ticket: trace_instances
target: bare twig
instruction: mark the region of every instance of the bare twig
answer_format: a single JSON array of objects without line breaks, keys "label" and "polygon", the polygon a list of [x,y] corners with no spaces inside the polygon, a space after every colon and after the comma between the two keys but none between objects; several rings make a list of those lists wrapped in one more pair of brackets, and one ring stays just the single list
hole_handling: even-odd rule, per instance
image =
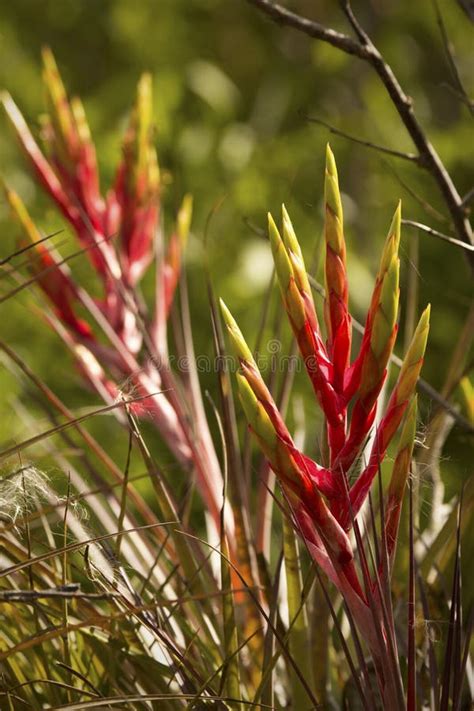
[{"label": "bare twig", "polygon": [[421,195],[410,186],[399,174],[391,162],[382,159],[384,166],[389,170],[400,185],[420,206],[425,212],[438,221],[443,223],[449,226],[449,219],[439,211]]},{"label": "bare twig", "polygon": [[370,141],[364,140],[347,133],[333,126],[324,120],[308,116],[303,114],[304,116],[309,122],[318,124],[328,129],[330,133],[344,138],[350,141],[388,155],[421,165],[420,157],[413,153],[409,153],[400,151],[376,144]]},{"label": "bare twig", "polygon": [[419,222],[408,219],[403,219],[402,224],[418,229],[421,231],[431,235],[437,237],[454,245],[474,253],[474,245],[470,245],[455,238],[451,237],[432,228]]},{"label": "bare twig", "polygon": [[60,599],[64,600],[73,599],[96,600],[103,600],[122,597],[119,593],[106,592],[102,593],[89,593],[81,592],[76,585],[70,589],[66,586],[63,588],[58,588],[39,590],[4,590],[0,591],[0,602],[21,602],[28,603],[32,601],[47,599]]},{"label": "bare twig", "polygon": [[259,8],[275,21],[275,22],[292,27],[309,36],[326,42],[348,54],[350,54],[366,60],[368,59],[368,53],[361,43],[356,41],[349,36],[322,25],[321,24],[296,14],[280,5],[269,0],[246,0],[251,4]]},{"label": "bare twig", "polygon": [[471,201],[474,197],[474,187],[472,187],[464,196],[462,202],[463,206],[467,206]]},{"label": "bare twig", "polygon": [[[291,12],[282,6],[269,0],[245,0],[250,4],[256,7],[276,22],[291,27],[311,37],[328,43],[346,53],[357,57],[368,63],[378,75],[414,144],[419,154],[419,159],[425,169],[430,173],[441,192],[460,240],[469,245],[474,244],[472,228],[461,197],[449,173],[437,152],[430,142],[416,116],[411,98],[405,93],[391,67],[358,22],[348,1],[343,2],[343,10],[358,38],[357,40],[335,31],[309,19]],[[470,263],[474,268],[474,258],[470,258]]]},{"label": "bare twig", "polygon": [[449,87],[463,102],[467,107],[472,115],[474,115],[474,101],[470,99],[463,85],[457,66],[451,41],[450,41],[447,30],[440,8],[438,0],[432,0],[437,22],[440,32],[447,60],[453,79],[456,85],[455,87],[449,86]]},{"label": "bare twig", "polygon": [[36,248],[39,245],[54,238],[54,237],[63,232],[62,228],[46,236],[34,243],[25,246],[17,250],[10,254],[6,257],[0,260],[0,266],[4,266],[18,256],[20,256],[26,252]]},{"label": "bare twig", "polygon": [[139,402],[166,392],[162,390],[141,396],[135,397],[129,397],[126,401],[122,400],[113,404],[91,410],[85,414],[67,421],[16,444],[0,451],[0,461],[6,459],[12,455],[41,441],[66,429],[71,428],[89,419],[94,416],[106,414],[120,408],[126,409],[126,405]]}]

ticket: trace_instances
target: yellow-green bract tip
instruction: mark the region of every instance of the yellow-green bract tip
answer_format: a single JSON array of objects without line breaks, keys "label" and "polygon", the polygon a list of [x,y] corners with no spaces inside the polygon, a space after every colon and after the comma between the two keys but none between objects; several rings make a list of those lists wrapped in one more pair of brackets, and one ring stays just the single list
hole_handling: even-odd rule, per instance
[{"label": "yellow-green bract tip", "polygon": [[282,208],[283,240],[287,249],[293,272],[299,288],[309,296],[311,295],[311,290],[306,270],[303,254],[287,210],[283,203]]},{"label": "yellow-green bract tip", "polygon": [[389,267],[384,275],[379,304],[374,320],[371,335],[371,347],[376,356],[380,356],[385,349],[387,344],[390,339],[397,319],[399,296],[399,260],[397,256],[393,254]]},{"label": "yellow-green bract tip", "polygon": [[45,68],[57,71],[57,64],[52,51],[49,46],[43,46],[41,52],[42,60]]},{"label": "yellow-green bract tip", "polygon": [[388,269],[393,256],[397,254],[399,249],[401,230],[401,201],[399,201],[391,222],[391,224],[387,236],[381,258],[378,276],[379,279],[383,277],[384,272]]},{"label": "yellow-green bract tip", "polygon": [[193,208],[193,198],[191,194],[186,194],[184,197],[177,216],[177,232],[181,242],[185,242],[188,236],[190,228]]},{"label": "yellow-green bract tip", "polygon": [[291,220],[284,204],[282,204],[282,213],[283,235],[283,240],[287,248],[293,252],[301,258],[301,249],[294,230]]},{"label": "yellow-green bract tip", "polygon": [[238,356],[244,360],[253,364],[254,362],[253,356],[236,322],[231,313],[222,299],[220,299],[220,304],[221,312],[234,348]]},{"label": "yellow-green bract tip", "polygon": [[335,253],[339,255],[344,251],[343,222],[343,212],[338,180],[337,170],[334,156],[328,144],[326,154],[326,165],[324,187],[324,196],[326,217],[325,218],[325,238],[326,242]]},{"label": "yellow-green bract tip", "polygon": [[276,443],[277,438],[275,430],[267,413],[262,405],[256,397],[249,383],[243,375],[237,373],[237,380],[239,396],[248,422],[257,436],[261,439],[263,444],[266,445],[265,451],[268,455],[272,450]]},{"label": "yellow-green bract tip", "polygon": [[26,207],[18,194],[14,190],[10,189],[3,179],[0,179],[0,187],[3,188],[7,201],[14,216],[22,226],[25,236],[29,238],[32,243],[39,242],[41,239],[41,235],[29,214]]},{"label": "yellow-green bract tip", "polygon": [[411,342],[402,364],[397,383],[393,394],[398,402],[402,402],[408,398],[414,390],[422,365],[426,347],[429,330],[430,310],[430,305],[428,305],[422,314],[416,328]]},{"label": "yellow-green bract tip", "polygon": [[268,231],[276,270],[279,283],[282,290],[286,290],[293,275],[293,269],[284,244],[274,220],[271,214],[268,212]]},{"label": "yellow-green bract tip", "polygon": [[414,334],[407,354],[406,359],[410,356],[409,360],[412,362],[416,361],[424,356],[429,330],[431,305],[428,303],[420,318]]},{"label": "yellow-green bract tip", "polygon": [[140,127],[143,131],[148,131],[149,129],[152,117],[152,79],[150,74],[144,73],[140,78],[137,87],[137,104],[139,117]]},{"label": "yellow-green bract tip", "polygon": [[328,174],[338,179],[337,167],[336,165],[335,158],[329,143],[327,143],[326,148],[326,170]]}]

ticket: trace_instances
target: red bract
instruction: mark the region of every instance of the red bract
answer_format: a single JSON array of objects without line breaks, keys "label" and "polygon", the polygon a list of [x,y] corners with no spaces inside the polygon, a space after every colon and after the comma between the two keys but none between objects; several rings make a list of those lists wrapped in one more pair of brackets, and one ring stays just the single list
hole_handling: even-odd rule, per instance
[{"label": "red bract", "polygon": [[348,290],[342,210],[335,161],[328,146],[325,187],[326,295],[324,309],[327,339],[323,342],[301,251],[287,212],[283,207],[282,237],[273,219],[269,217],[269,235],[284,305],[326,424],[329,453],[329,467],[322,467],[297,450],[239,329],[227,308],[222,303],[222,313],[241,366],[237,379],[240,398],[250,427],[281,485],[294,526],[304,539],[312,556],[343,594],[358,627],[372,653],[385,708],[397,708],[400,688],[387,663],[393,648],[395,636],[391,621],[385,617],[379,576],[388,576],[391,571],[382,565],[371,575],[359,536],[357,540],[360,564],[358,569],[349,534],[352,528],[358,533],[357,515],[368,495],[373,481],[408,408],[409,415],[402,433],[387,500],[387,516],[384,524],[388,558],[393,558],[401,505],[413,444],[416,416],[414,392],[423,361],[429,326],[429,306],[422,315],[382,418],[376,429],[368,462],[351,485],[361,450],[373,427],[379,398],[396,338],[399,291],[399,268],[398,249],[400,238],[401,211],[398,205],[387,237],[368,313],[360,351],[351,365],[351,318],[348,311]]}]

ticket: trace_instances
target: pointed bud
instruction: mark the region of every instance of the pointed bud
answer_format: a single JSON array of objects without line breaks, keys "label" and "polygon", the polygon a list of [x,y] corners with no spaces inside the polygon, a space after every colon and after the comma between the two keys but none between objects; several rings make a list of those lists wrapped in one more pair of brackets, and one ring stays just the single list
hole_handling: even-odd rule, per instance
[{"label": "pointed bud", "polygon": [[374,477],[392,439],[398,428],[408,406],[408,402],[415,390],[416,385],[423,362],[429,329],[430,306],[428,305],[421,317],[402,365],[397,382],[392,393],[383,418],[379,425],[369,460],[369,464],[352,487],[350,494],[354,515],[358,512],[366,496]]},{"label": "pointed bud", "polygon": [[395,397],[397,404],[404,402],[410,397],[415,388],[423,362],[429,330],[430,312],[430,305],[428,305],[422,314],[403,362],[395,388],[392,397]]},{"label": "pointed bud", "polygon": [[325,237],[326,243],[338,256],[345,252],[345,247],[343,233],[343,213],[338,181],[337,169],[333,153],[328,143],[326,151],[326,167],[324,192],[325,208]]},{"label": "pointed bud", "polygon": [[82,102],[78,97],[73,97],[71,100],[71,108],[75,124],[80,140],[82,144],[91,144],[91,134]]},{"label": "pointed bud", "polygon": [[188,194],[184,196],[177,218],[177,233],[180,240],[183,245],[186,243],[190,228],[193,210],[193,198],[191,194]]},{"label": "pointed bud", "polygon": [[390,226],[383,250],[377,278],[381,280],[388,269],[392,261],[394,256],[398,254],[401,232],[401,201],[399,201]]},{"label": "pointed bud", "polygon": [[250,363],[256,367],[256,365],[252,353],[247,345],[242,333],[231,313],[222,299],[220,299],[220,306],[222,315],[234,348],[239,358]]},{"label": "pointed bud", "polygon": [[277,442],[277,435],[270,419],[262,404],[259,402],[246,378],[238,372],[236,376],[238,387],[239,396],[248,422],[253,431],[260,441],[265,447],[265,454],[273,464],[275,460],[275,449]]},{"label": "pointed bud", "polygon": [[[374,317],[371,334],[371,347],[373,352],[376,357],[381,357],[390,342],[397,319],[399,295],[399,258],[394,254],[383,279],[380,295],[380,301]],[[383,360],[381,369],[382,371],[385,367],[391,352],[388,352]]]},{"label": "pointed bud", "polygon": [[296,283],[299,289],[306,294],[312,300],[311,290],[303,256],[301,249],[288,213],[284,205],[282,206],[283,241],[290,259]]},{"label": "pointed bud", "polygon": [[43,78],[47,93],[48,106],[55,135],[55,146],[62,160],[67,164],[74,160],[77,154],[78,144],[76,129],[66,91],[53,55],[49,48],[44,48],[42,52],[43,64]]},{"label": "pointed bud", "polygon": [[41,234],[32,220],[23,202],[17,193],[11,189],[1,180],[1,184],[4,190],[6,198],[14,215],[18,220],[22,227],[25,235],[33,244],[41,240]]},{"label": "pointed bud", "polygon": [[307,320],[307,316],[303,299],[294,278],[291,278],[285,295],[284,296],[285,303],[288,314],[296,330],[302,330]]},{"label": "pointed bud", "polygon": [[26,155],[31,163],[41,182],[46,189],[59,206],[64,214],[70,219],[70,207],[68,199],[55,173],[39,148],[28,127],[23,116],[15,103],[11,97],[7,92],[2,92],[1,97],[1,101],[7,116]]},{"label": "pointed bud", "polygon": [[268,212],[268,232],[278,280],[281,289],[284,297],[290,281],[294,276],[292,266],[281,237],[272,215]]},{"label": "pointed bud", "polygon": [[156,187],[159,179],[158,165],[156,159],[156,152],[151,143],[152,115],[152,82],[151,75],[147,73],[140,78],[137,89],[137,96],[134,114],[132,121],[135,125],[136,139],[135,178],[137,182],[137,187],[142,176],[148,175],[148,180],[153,184],[149,187]]}]

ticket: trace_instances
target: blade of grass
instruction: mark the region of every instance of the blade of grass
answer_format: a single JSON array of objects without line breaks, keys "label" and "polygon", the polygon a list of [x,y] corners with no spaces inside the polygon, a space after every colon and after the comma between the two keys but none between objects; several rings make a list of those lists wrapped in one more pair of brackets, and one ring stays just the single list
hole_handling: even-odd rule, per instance
[{"label": "blade of grass", "polygon": [[417,705],[416,686],[416,651],[415,628],[415,568],[414,545],[413,494],[411,486],[409,486],[409,582],[408,615],[407,625],[408,633],[408,662],[407,703],[407,711],[416,711]]},{"label": "blade of grass", "polygon": [[[308,632],[308,623],[306,609],[302,596],[301,562],[294,530],[286,515],[283,519],[283,545],[285,568],[287,584],[287,598],[289,622],[290,628],[288,642],[293,658],[310,686],[313,686],[310,662],[310,658],[308,654],[309,643]],[[294,708],[304,709],[307,703],[307,695],[297,676],[291,672],[292,702]]]}]

